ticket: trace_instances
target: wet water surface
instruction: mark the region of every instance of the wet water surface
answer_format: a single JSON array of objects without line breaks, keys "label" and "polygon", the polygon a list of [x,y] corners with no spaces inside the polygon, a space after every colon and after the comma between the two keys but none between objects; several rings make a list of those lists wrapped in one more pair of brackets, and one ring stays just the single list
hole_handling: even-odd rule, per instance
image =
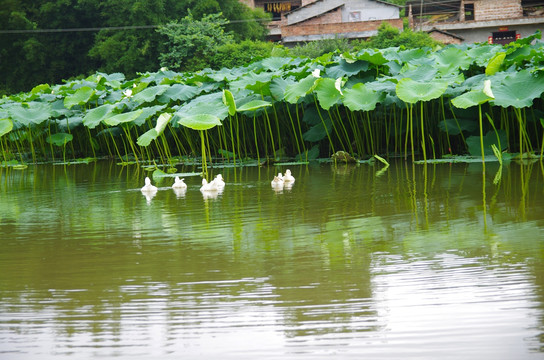
[{"label": "wet water surface", "polygon": [[[157,183],[158,193],[147,197],[139,191],[147,172],[135,167],[121,167],[107,161],[84,165],[58,166],[38,165],[23,171],[0,169],[0,359],[118,358],[251,359],[347,358],[370,359],[542,359],[544,355],[544,171],[539,162],[531,165],[508,164],[497,177],[498,166],[488,164],[483,174],[481,164],[412,165],[399,162],[382,171],[382,164],[353,166],[325,164],[213,169],[212,174],[222,173],[227,185],[222,193],[205,196],[199,192],[200,177],[185,176],[186,192],[171,190],[172,177]],[[275,173],[290,168],[297,180],[292,187],[276,191],[269,184]],[[185,173],[198,170],[177,168]]]}]

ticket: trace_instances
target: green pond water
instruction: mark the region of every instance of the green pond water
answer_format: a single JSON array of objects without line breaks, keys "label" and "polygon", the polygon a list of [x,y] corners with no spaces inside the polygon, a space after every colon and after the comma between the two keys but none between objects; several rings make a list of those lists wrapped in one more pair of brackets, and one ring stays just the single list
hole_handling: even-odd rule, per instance
[{"label": "green pond water", "polygon": [[[88,358],[153,359],[526,359],[544,359],[544,171],[540,163],[504,165],[500,179],[496,176],[499,165],[487,163],[484,175],[481,164],[412,165],[399,160],[383,172],[383,164],[353,166],[326,164],[211,169],[213,175],[221,172],[227,184],[222,193],[207,197],[200,192],[200,176],[185,176],[188,191],[175,193],[170,187],[173,177],[153,182],[160,188],[153,198],[144,196],[140,190],[148,173],[134,166],[123,167],[103,161],[95,163],[69,166],[37,165],[22,171],[0,169],[0,359],[84,359]],[[275,192],[270,183],[275,173],[290,168],[297,180],[291,188]],[[178,167],[179,172],[193,172],[199,169]]]}]

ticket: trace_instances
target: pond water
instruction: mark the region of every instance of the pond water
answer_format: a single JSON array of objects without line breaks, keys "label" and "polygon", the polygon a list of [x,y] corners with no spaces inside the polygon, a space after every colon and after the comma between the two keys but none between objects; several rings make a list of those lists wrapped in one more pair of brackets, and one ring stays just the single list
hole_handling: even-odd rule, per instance
[{"label": "pond water", "polygon": [[[412,165],[401,161],[384,170],[382,164],[353,166],[326,164],[211,169],[212,174],[222,173],[228,185],[215,197],[203,197],[198,176],[186,176],[187,192],[178,194],[170,188],[173,178],[163,179],[155,196],[147,199],[139,190],[147,173],[135,166],[123,167],[106,161],[68,166],[37,165],[23,171],[0,169],[0,359],[120,358],[201,359],[317,359],[321,358],[412,359],[542,359],[544,355],[544,171],[541,164],[523,165],[512,163],[502,168],[499,179],[497,165],[465,164]],[[293,187],[277,192],[269,185],[274,174],[289,167],[296,179]],[[192,168],[177,170],[185,172],[198,171]]]}]

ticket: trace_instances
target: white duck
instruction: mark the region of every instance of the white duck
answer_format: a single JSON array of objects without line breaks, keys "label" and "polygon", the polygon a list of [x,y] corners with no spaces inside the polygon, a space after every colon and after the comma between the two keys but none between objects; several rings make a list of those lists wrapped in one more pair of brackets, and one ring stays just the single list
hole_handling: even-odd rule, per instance
[{"label": "white duck", "polygon": [[200,189],[200,191],[205,192],[214,192],[219,190],[217,185],[215,182],[215,180],[212,180],[209,184],[205,178],[203,178],[202,181],[202,185]]},{"label": "white duck", "polygon": [[[274,176],[274,178],[271,182],[271,186],[274,188],[283,188],[284,184],[284,180],[280,177],[278,176]],[[279,175],[281,175],[280,173]]]},{"label": "white duck", "polygon": [[149,177],[146,177],[145,180],[145,184],[141,189],[141,191],[146,193],[155,192],[157,191],[157,187],[152,185]]},{"label": "white duck", "polygon": [[184,179],[183,178],[181,179],[177,176],[176,175],[174,183],[172,186],[172,188],[177,189],[185,189],[187,188],[187,184],[184,183]]},{"label": "white duck", "polygon": [[287,169],[284,174],[283,179],[285,183],[293,183],[295,182],[295,178],[291,175],[291,171],[288,169]]},{"label": "white duck", "polygon": [[218,174],[214,180],[212,180],[214,181],[218,188],[223,188],[225,185],[225,183],[223,179],[221,174]]}]

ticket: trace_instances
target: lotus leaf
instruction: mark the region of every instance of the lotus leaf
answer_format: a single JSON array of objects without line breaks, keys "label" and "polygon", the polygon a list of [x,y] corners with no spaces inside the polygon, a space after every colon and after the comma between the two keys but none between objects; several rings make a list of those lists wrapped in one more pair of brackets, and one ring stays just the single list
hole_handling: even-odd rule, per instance
[{"label": "lotus leaf", "polygon": [[169,85],[159,85],[155,86],[149,87],[133,95],[133,100],[136,102],[142,104],[140,103],[153,102],[156,98],[156,97],[162,94],[167,91],[170,87]]},{"label": "lotus leaf", "polygon": [[[303,139],[310,142],[317,142],[327,137],[327,133],[330,133],[332,126],[332,121],[328,117],[319,122],[303,134]],[[323,120],[326,126],[326,130],[323,122]]]},{"label": "lotus leaf", "polygon": [[236,104],[234,98],[232,94],[229,90],[225,89],[224,91],[223,89],[223,95],[222,100],[224,104],[228,107],[228,111],[229,115],[233,116],[236,112]]},{"label": "lotus leaf", "polygon": [[309,75],[299,82],[287,86],[284,95],[284,99],[288,102],[293,104],[298,102],[299,99],[307,94],[312,91],[316,78],[311,75]]},{"label": "lotus leaf", "polygon": [[13,128],[13,122],[9,119],[0,119],[0,137],[10,132]]},{"label": "lotus leaf", "polygon": [[544,75],[540,74],[536,75],[531,74],[529,70],[521,70],[521,71],[509,74],[504,79],[500,84],[493,83],[493,93],[495,97],[493,104],[504,107],[512,106],[518,108],[528,107],[532,105],[535,98],[539,98],[544,91]]},{"label": "lotus leaf", "polygon": [[436,80],[431,82],[422,82],[413,80],[409,78],[406,78],[399,81],[396,87],[397,96],[404,102],[412,104],[421,101],[427,101],[438,98],[444,93],[448,85],[445,81]]},{"label": "lotus leaf", "polygon": [[506,56],[506,52],[499,52],[501,53],[496,53],[489,61],[485,70],[485,75],[489,76],[493,75],[498,72],[503,63]]},{"label": "lotus leaf", "polygon": [[191,86],[183,84],[172,84],[169,88],[156,98],[159,102],[164,103],[168,103],[171,101],[186,101],[195,97],[201,91],[195,86]]},{"label": "lotus leaf", "polygon": [[114,108],[114,105],[106,104],[99,107],[95,108],[91,110],[86,113],[83,119],[83,124],[89,128],[89,129],[93,129],[101,123],[104,119],[108,117],[111,112]]},{"label": "lotus leaf", "polygon": [[31,123],[35,124],[39,124],[49,119],[51,115],[51,108],[49,104],[38,102],[30,102],[28,103],[16,104],[8,109],[11,118],[15,121],[23,125],[27,126]]},{"label": "lotus leaf", "polygon": [[138,126],[142,126],[145,122],[148,119],[153,116],[158,112],[163,110],[166,106],[167,105],[154,105],[156,106],[145,107],[141,109],[142,111],[140,115],[135,119],[134,120],[134,124]]},{"label": "lotus leaf", "polygon": [[317,95],[317,98],[322,108],[326,110],[329,110],[331,106],[337,103],[341,98],[341,94],[335,85],[335,80],[328,78],[320,78],[315,81],[315,91]]},{"label": "lotus leaf", "polygon": [[65,145],[73,139],[73,135],[72,134],[64,133],[57,133],[47,137],[46,140],[49,143],[58,146],[63,146]]},{"label": "lotus leaf", "polygon": [[236,110],[240,112],[243,111],[254,111],[261,108],[272,106],[271,102],[260,100],[253,100],[240,106],[240,107]]},{"label": "lotus leaf", "polygon": [[469,68],[472,63],[472,59],[466,54],[466,52],[458,48],[449,46],[436,53],[432,57],[435,61],[435,66],[441,74],[449,74],[458,72],[459,69],[465,70]]},{"label": "lotus leaf", "polygon": [[376,108],[376,104],[380,101],[381,95],[377,92],[367,87],[362,83],[354,85],[351,89],[344,89],[344,104],[352,111],[371,111]]},{"label": "lotus leaf", "polygon": [[[494,155],[493,148],[490,146],[494,144],[498,149],[499,145],[499,141],[497,139],[497,135],[492,129],[483,137],[484,155]],[[470,155],[475,156],[481,155],[481,149],[480,136],[471,136],[466,139],[467,146]],[[499,129],[498,133],[502,150],[506,149],[507,140],[506,131]]]},{"label": "lotus leaf", "polygon": [[[141,109],[139,110],[133,111],[110,116],[106,116],[103,122],[111,126],[116,126],[123,123],[129,123],[134,121],[142,114],[143,110]],[[111,113],[107,114],[111,115]]]},{"label": "lotus leaf", "polygon": [[146,147],[151,143],[151,141],[156,139],[159,135],[155,128],[149,130],[140,136],[137,140],[137,144],[141,146]]},{"label": "lotus leaf", "polygon": [[347,62],[345,59],[341,59],[338,64],[330,67],[326,68],[326,74],[328,77],[335,78],[346,76],[351,76],[356,75],[361,72],[368,70],[369,65],[367,61],[358,60],[352,63]]},{"label": "lotus leaf", "polygon": [[384,55],[381,51],[372,49],[362,49],[362,50],[358,52],[356,56],[358,60],[363,60],[376,65],[382,65],[388,62],[389,60],[384,57]]},{"label": "lotus leaf", "polygon": [[474,90],[463,94],[451,100],[452,103],[455,107],[465,109],[473,106],[480,105],[488,101],[494,99],[483,92],[483,91]]},{"label": "lotus leaf", "polygon": [[85,105],[91,98],[95,94],[95,90],[88,86],[84,86],[76,90],[74,94],[66,96],[64,99],[64,106],[69,109],[76,105]]},{"label": "lotus leaf", "polygon": [[218,125],[222,125],[220,119],[216,116],[208,114],[197,114],[199,115],[194,115],[183,117],[178,120],[179,124],[195,130],[207,130],[212,128]]}]

